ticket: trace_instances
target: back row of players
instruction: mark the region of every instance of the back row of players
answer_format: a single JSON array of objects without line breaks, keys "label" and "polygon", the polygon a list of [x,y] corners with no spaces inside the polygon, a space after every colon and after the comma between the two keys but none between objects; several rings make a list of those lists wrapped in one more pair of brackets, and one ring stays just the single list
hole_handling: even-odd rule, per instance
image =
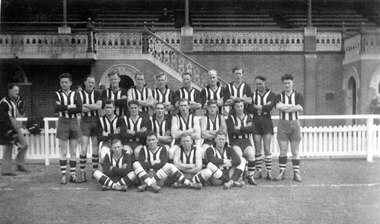
[{"label": "back row of players", "polygon": [[[293,76],[289,74],[282,75],[283,92],[277,95],[266,87],[266,78],[261,76],[255,77],[256,91],[252,92],[250,86],[243,81],[244,70],[240,68],[233,68],[235,80],[223,88],[219,86],[217,72],[211,69],[207,75],[208,85],[200,91],[192,87],[192,76],[189,72],[182,75],[183,86],[175,92],[167,87],[167,76],[163,72],[156,76],[156,88],[152,90],[146,86],[144,74],[135,74],[136,85],[128,90],[119,87],[120,76],[116,71],[108,74],[110,86],[101,93],[95,90],[95,78],[90,75],[86,77],[83,90],[77,92],[71,90],[72,81],[69,73],[59,75],[61,89],[56,92],[54,108],[59,115],[57,134],[60,144],[61,184],[67,184],[67,152],[70,151],[70,182],[78,183],[87,181],[85,168],[87,151],[91,138],[92,146],[92,176],[100,182],[105,190],[109,189],[125,191],[128,186],[135,183],[140,183],[139,190],[143,191],[150,187],[157,193],[168,175],[175,181],[173,186],[187,186],[199,189],[206,184],[223,184],[225,190],[234,186],[244,186],[245,182],[242,178],[244,171],[249,184],[256,185],[253,172],[257,171],[256,178],[263,178],[262,165],[264,160],[266,169],[266,179],[284,180],[285,176],[288,146],[290,141],[292,156],[292,161],[295,181],[301,181],[300,171],[299,145],[301,138],[300,124],[298,118],[299,112],[303,110],[303,98],[301,94],[293,90]],[[272,160],[270,144],[273,133],[273,125],[270,112],[274,106],[280,111],[277,139],[280,147],[280,174],[274,179],[271,172]],[[79,138],[81,143],[80,162],[80,178],[76,177],[76,154]],[[206,114],[200,118],[195,115],[195,110],[206,109]],[[194,139],[203,142],[201,148],[194,143]],[[100,161],[103,165],[102,172],[97,169]],[[249,139],[253,134],[254,148]],[[80,125],[77,118],[77,114],[81,114]],[[100,115],[100,110],[105,115]]]}]

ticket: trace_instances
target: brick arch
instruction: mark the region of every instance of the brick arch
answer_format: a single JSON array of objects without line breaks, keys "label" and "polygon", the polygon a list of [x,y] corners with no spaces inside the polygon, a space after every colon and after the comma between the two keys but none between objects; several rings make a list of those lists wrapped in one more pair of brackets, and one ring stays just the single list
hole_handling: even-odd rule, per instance
[{"label": "brick arch", "polygon": [[134,76],[136,73],[140,73],[140,71],[135,67],[131,65],[127,64],[115,64],[105,70],[102,75],[100,81],[99,85],[103,85],[107,88],[109,88],[109,83],[108,74],[112,71],[118,71],[123,81],[123,76],[127,77],[126,78],[134,83],[135,81]]}]

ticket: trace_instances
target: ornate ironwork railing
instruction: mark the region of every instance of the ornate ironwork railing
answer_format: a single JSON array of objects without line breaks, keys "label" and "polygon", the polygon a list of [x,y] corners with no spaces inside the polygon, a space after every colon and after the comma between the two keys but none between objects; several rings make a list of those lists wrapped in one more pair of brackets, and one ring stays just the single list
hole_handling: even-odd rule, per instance
[{"label": "ornate ironwork railing", "polygon": [[114,55],[121,54],[142,54],[143,43],[142,42],[143,35],[142,32],[99,32],[101,33],[96,33],[95,38],[96,41],[95,48],[98,54]]},{"label": "ornate ironwork railing", "polygon": [[51,55],[55,55],[64,53],[73,54],[86,54],[87,48],[87,34],[19,34],[15,35],[7,34],[0,34],[0,54],[14,54],[35,55],[40,54]]},{"label": "ornate ironwork railing", "polygon": [[342,36],[341,32],[331,32],[319,31],[318,33],[317,31],[316,44],[316,50],[319,51],[341,51],[342,49]]},{"label": "ornate ironwork railing", "polygon": [[[164,40],[159,37],[149,30],[145,30],[148,35],[148,42],[149,44],[148,49],[148,53],[152,55],[155,58],[159,60],[171,68],[181,74],[185,72],[189,72],[193,74],[193,82],[201,87],[207,84],[206,80],[206,76],[208,69],[203,66],[183,53],[172,46]],[[224,85],[228,83],[224,80],[219,78],[220,84]]]},{"label": "ornate ironwork railing", "polygon": [[345,59],[353,58],[354,57],[358,57],[359,55],[368,54],[366,55],[376,54],[380,54],[380,32],[378,31],[368,31],[364,30],[359,33],[344,40]]}]

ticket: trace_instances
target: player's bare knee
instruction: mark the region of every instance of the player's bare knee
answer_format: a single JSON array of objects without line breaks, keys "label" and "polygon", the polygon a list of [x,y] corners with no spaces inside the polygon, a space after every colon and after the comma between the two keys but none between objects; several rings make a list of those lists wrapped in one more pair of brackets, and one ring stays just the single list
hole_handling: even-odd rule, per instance
[{"label": "player's bare knee", "polygon": [[210,162],[207,164],[207,168],[211,170],[212,173],[216,172],[218,169],[218,167],[214,164]]},{"label": "player's bare knee", "polygon": [[209,169],[207,168],[203,170],[202,169],[201,174],[202,178],[205,180],[209,179],[212,175],[214,173]]}]

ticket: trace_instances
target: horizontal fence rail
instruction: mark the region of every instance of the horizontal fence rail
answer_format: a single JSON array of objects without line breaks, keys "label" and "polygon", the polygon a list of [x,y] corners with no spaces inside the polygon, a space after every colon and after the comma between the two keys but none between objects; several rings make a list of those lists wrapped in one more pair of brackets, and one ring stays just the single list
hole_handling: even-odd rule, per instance
[{"label": "horizontal fence rail", "polygon": [[[316,157],[346,157],[359,156],[366,157],[366,161],[373,162],[373,156],[380,156],[380,125],[374,123],[375,118],[380,120],[380,115],[320,115],[316,116],[300,116],[300,120],[351,120],[353,119],[365,121],[363,124],[355,125],[319,126],[302,126],[302,139],[300,147],[300,155],[307,158]],[[27,129],[22,128],[23,133],[29,146],[27,154],[27,159],[44,159],[46,165],[50,165],[50,159],[59,159],[59,142],[56,136],[56,128],[58,118],[50,118],[44,118],[44,128],[39,135],[31,135]],[[274,157],[278,157],[280,152],[277,141],[277,127],[275,127],[271,147],[272,153]],[[16,118],[21,123],[25,123],[28,118]],[[92,153],[90,145],[87,155],[89,159]],[[272,116],[274,121],[278,120],[278,116]],[[77,156],[79,158],[80,144],[77,151]],[[17,150],[13,150],[15,155]],[[0,158],[2,158],[2,153],[0,153]],[[196,143],[201,144],[201,142]]]}]

